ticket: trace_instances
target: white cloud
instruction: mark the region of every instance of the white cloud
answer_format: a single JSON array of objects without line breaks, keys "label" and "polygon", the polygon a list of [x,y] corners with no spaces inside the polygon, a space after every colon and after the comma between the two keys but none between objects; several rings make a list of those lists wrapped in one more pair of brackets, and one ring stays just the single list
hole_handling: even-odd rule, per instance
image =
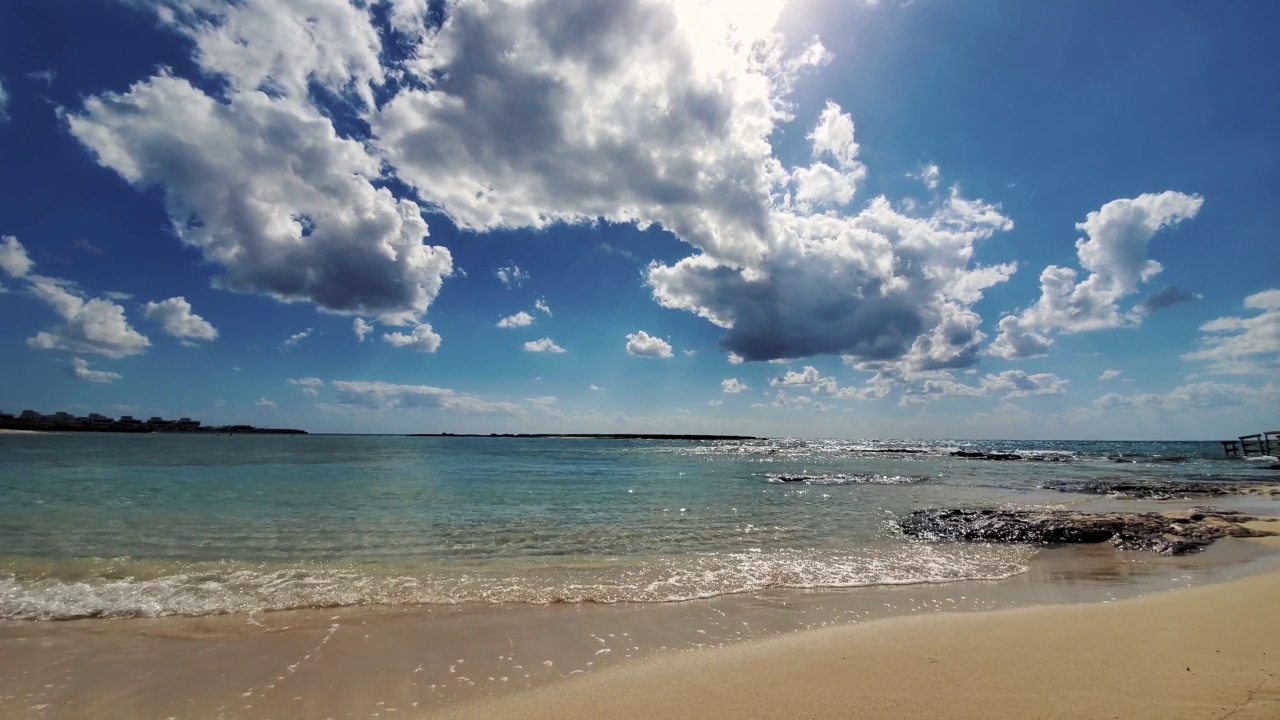
[{"label": "white cloud", "polygon": [[208,72],[223,76],[233,92],[262,91],[296,100],[306,100],[314,84],[340,96],[352,96],[368,106],[372,106],[372,86],[382,83],[386,76],[379,57],[382,46],[367,7],[344,0],[246,0],[232,4],[209,0],[161,0],[145,4],[156,10],[163,23],[192,39],[196,49],[196,61]]},{"label": "white cloud", "polygon": [[778,210],[771,219],[772,231],[768,252],[758,261],[737,270],[705,253],[668,266],[651,264],[647,278],[660,305],[692,311],[729,331],[722,344],[742,358],[755,361],[840,353],[865,361],[897,360],[913,352],[935,357],[948,364],[971,363],[976,355],[973,349],[983,339],[976,316],[969,308],[987,287],[1003,281],[1015,270],[1011,265],[986,268],[969,266],[976,242],[1013,225],[995,206],[967,199],[954,192],[928,217],[912,217],[895,210],[886,198],[876,198],[856,216],[794,214]]},{"label": "white cloud", "polygon": [[130,300],[134,298],[133,294],[120,291],[104,291],[103,295],[110,299],[119,301]]},{"label": "white cloud", "polygon": [[921,181],[929,190],[935,190],[939,186],[940,178],[940,169],[938,165],[930,163],[923,166],[918,173],[909,173],[907,176]]},{"label": "white cloud", "polygon": [[727,394],[736,394],[748,390],[750,387],[743,383],[738,378],[730,378],[722,380],[722,391]]},{"label": "white cloud", "polygon": [[273,401],[260,397],[254,404],[259,407],[273,409],[277,409],[277,404]]},{"label": "white cloud", "polygon": [[311,377],[306,378],[292,379],[286,380],[289,384],[301,387],[301,392],[310,397],[315,397],[319,394],[317,388],[324,385],[324,381],[319,378]]},{"label": "white cloud", "polygon": [[817,206],[840,206],[851,202],[859,184],[867,176],[866,167],[856,160],[859,148],[854,138],[854,124],[850,115],[846,113],[834,102],[828,101],[817,125],[807,137],[811,142],[813,158],[829,158],[835,160],[836,168],[818,159],[808,167],[795,168],[790,178],[795,187],[794,202],[799,207],[807,209]]},{"label": "white cloud", "polygon": [[696,357],[698,351],[694,350],[687,349],[682,351],[686,357]]},{"label": "white cloud", "polygon": [[383,335],[383,340],[397,347],[409,348],[423,352],[434,353],[439,347],[442,341],[441,336],[433,331],[431,325],[423,323],[416,326],[411,333],[388,333]]},{"label": "white cloud", "polygon": [[159,322],[166,333],[174,337],[212,340],[218,338],[218,332],[211,324],[193,312],[190,303],[180,296],[157,302],[148,302],[144,307],[144,316]]},{"label": "white cloud", "polygon": [[529,273],[514,264],[501,267],[495,271],[495,275],[507,288],[517,287],[521,286],[525,280],[529,278]]},{"label": "white cloud", "polygon": [[294,334],[282,341],[280,346],[282,350],[295,347],[302,341],[312,335],[313,329],[308,327],[307,329]]},{"label": "white cloud", "polygon": [[1250,295],[1244,301],[1245,308],[1259,312],[1251,316],[1229,316],[1218,318],[1202,325],[1199,349],[1181,356],[1186,360],[1209,363],[1206,370],[1219,374],[1274,374],[1280,370],[1280,289],[1270,289]]},{"label": "white cloud", "polygon": [[591,384],[588,388],[592,391],[599,391],[604,389],[602,387],[595,384]]},{"label": "white cloud", "polygon": [[0,268],[13,278],[24,278],[30,271],[34,265],[21,242],[14,236],[5,236],[0,241]]},{"label": "white cloud", "polygon": [[554,405],[558,402],[558,398],[554,396],[540,396],[542,397],[527,398],[525,402],[539,407],[546,408]]},{"label": "white cloud", "polygon": [[526,352],[532,352],[539,353],[543,352],[556,353],[566,353],[565,349],[559,346],[550,337],[545,337],[535,341],[530,341],[523,344],[523,350]]},{"label": "white cloud", "polygon": [[489,402],[472,396],[456,394],[453,390],[429,386],[415,386],[372,381],[341,381],[335,380],[330,382],[337,392],[338,404],[375,410],[437,408],[468,414],[522,415],[526,411],[517,404],[506,402]]},{"label": "white cloud", "polygon": [[59,279],[36,276],[28,276],[28,285],[31,292],[50,306],[67,322],[63,325],[41,332],[26,341],[30,347],[40,349],[104,355],[111,358],[124,358],[142,353],[150,344],[149,340],[128,324],[123,307],[106,299],[84,299],[72,285]]},{"label": "white cloud", "polygon": [[[121,92],[86,99],[83,112],[64,115],[72,134],[94,153],[98,161],[138,188],[162,187],[174,231],[184,243],[199,249],[207,262],[224,270],[217,283],[234,291],[265,294],[285,302],[309,301],[330,312],[376,316],[387,324],[407,324],[420,318],[437,295],[453,264],[448,249],[423,244],[428,230],[417,205],[373,184],[381,175],[381,163],[362,143],[337,136],[330,119],[290,92],[269,95],[252,90],[231,91],[225,101],[212,98],[183,79],[163,73]],[[275,52],[268,41],[263,52]]]},{"label": "white cloud", "polygon": [[1000,334],[990,347],[991,354],[1008,359],[1033,357],[1045,354],[1052,343],[1049,333],[1056,331],[1072,333],[1137,325],[1141,320],[1141,312],[1122,312],[1117,302],[1132,294],[1163,269],[1159,263],[1147,258],[1147,244],[1157,232],[1196,216],[1203,202],[1201,196],[1168,191],[1108,202],[1075,227],[1087,236],[1076,241],[1080,265],[1089,275],[1077,282],[1076,270],[1053,265],[1048,266],[1040,276],[1041,295],[1037,302],[1020,313],[1003,318],[999,324]]},{"label": "white cloud", "polygon": [[722,406],[725,402],[722,400],[710,400],[707,405],[715,407]]},{"label": "white cloud", "polygon": [[1245,405],[1270,407],[1280,400],[1280,384],[1272,383],[1245,385],[1210,382],[1199,382],[1180,386],[1166,393],[1107,394],[1094,401],[1094,407],[1106,410],[1121,408],[1141,410],[1161,414],[1179,414],[1191,411],[1210,411]]},{"label": "white cloud", "polygon": [[524,310],[502,319],[496,324],[500,328],[515,328],[526,327],[530,325],[534,322],[534,317]]},{"label": "white cloud", "polygon": [[743,357],[734,352],[729,352],[727,359],[730,364],[735,364],[735,365],[744,363],[745,361]]},{"label": "white cloud", "polygon": [[1107,369],[1098,378],[1098,380],[1103,382],[1118,378],[1123,374],[1121,370]]},{"label": "white cloud", "polygon": [[122,379],[121,375],[117,373],[99,370],[91,370],[88,362],[78,357],[73,357],[70,365],[68,369],[72,377],[91,382],[108,384],[116,381]]},{"label": "white cloud", "polygon": [[[813,158],[806,168],[785,168],[769,141],[792,118],[791,91],[800,72],[832,58],[818,41],[792,48],[774,29],[784,3],[674,2],[660,0],[563,6],[550,0],[474,0],[445,4],[443,25],[426,30],[421,0],[395,0],[388,11],[398,53],[382,48],[369,5],[330,0],[247,1],[165,0],[161,19],[194,41],[198,66],[227,86],[218,100],[164,73],[119,94],[87,100],[84,112],[67,115],[71,130],[99,159],[135,185],[163,187],[177,234],[225,271],[224,286],[398,324],[419,323],[453,265],[447,250],[422,245],[427,230],[417,206],[380,187],[384,168],[464,231],[612,222],[661,227],[692,246],[694,255],[671,265],[652,263],[645,274],[657,303],[703,316],[725,330],[724,349],[751,361],[841,353],[876,362],[917,354],[923,364],[957,366],[974,361],[973,347],[983,338],[971,308],[987,287],[1007,279],[1013,266],[974,267],[975,244],[1012,224],[996,206],[951,192],[922,215],[878,197],[855,215],[841,211],[865,176],[851,116],[829,102],[808,134]],[[349,102],[370,129],[368,138],[343,138],[311,101],[311,87]],[[372,90],[389,77],[386,94],[375,107]],[[408,59],[381,66],[391,54]]]},{"label": "white cloud", "polygon": [[654,358],[671,358],[673,354],[671,345],[661,338],[650,336],[643,330],[636,333],[628,334],[626,338],[627,342],[625,347],[628,354],[634,356]]},{"label": "white cloud", "polygon": [[47,85],[52,85],[57,76],[57,71],[52,69],[43,69],[41,70],[33,71],[26,74],[27,77],[37,81],[45,83]]},{"label": "white cloud", "polygon": [[988,374],[981,380],[981,388],[984,394],[1002,397],[1008,399],[1049,395],[1060,395],[1065,393],[1068,381],[1050,373],[1028,374],[1019,370],[1012,370],[994,374]]},{"label": "white cloud", "polygon": [[539,297],[535,302],[535,310],[536,310],[548,316],[552,316],[552,312],[544,297]]},{"label": "white cloud", "polygon": [[357,337],[359,342],[363,343],[367,335],[371,333],[374,329],[373,325],[362,318],[358,317],[353,320],[353,330]]},{"label": "white cloud", "polygon": [[802,372],[787,371],[782,377],[770,379],[770,386],[811,386],[817,383],[821,378],[819,371],[814,366],[805,366]]}]

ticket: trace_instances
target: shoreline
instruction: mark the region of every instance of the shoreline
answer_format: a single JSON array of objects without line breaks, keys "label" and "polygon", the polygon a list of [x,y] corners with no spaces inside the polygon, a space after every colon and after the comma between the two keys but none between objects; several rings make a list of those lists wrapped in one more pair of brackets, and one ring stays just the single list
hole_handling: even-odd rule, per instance
[{"label": "shoreline", "polygon": [[871,624],[817,630],[714,651],[657,658],[534,691],[447,709],[430,717],[464,720],[483,718],[751,718],[794,717],[819,718],[901,718],[942,717],[992,720],[1024,718],[1228,718],[1260,720],[1280,716],[1280,615],[1274,612],[1274,599],[1280,592],[1280,571],[1222,583],[1181,589],[1110,603],[1039,606],[984,613],[949,613],[888,619]]},{"label": "shoreline", "polygon": [[[950,618],[1106,606],[1133,596],[1164,597],[1170,588],[1214,588],[1242,577],[1271,577],[1280,590],[1280,537],[1223,541],[1198,554],[1171,558],[1116,551],[1110,547],[1080,546],[1042,550],[1029,571],[1009,579],[816,591],[772,591],[668,604],[418,607],[357,607],[221,616],[51,622],[9,621],[0,624],[0,718],[19,717],[369,717],[373,715],[471,717],[573,717],[565,708],[582,707],[582,716],[600,717],[598,702],[574,707],[573,693],[602,693],[611,703],[658,671],[662,684],[690,682],[757,648],[807,646],[828,632],[883,632],[874,628],[951,622]],[[820,688],[838,688],[848,680],[801,653],[783,654],[773,662],[826,681],[810,688],[817,700]],[[625,703],[611,707],[606,716],[658,717],[647,704],[628,708]],[[774,687],[778,680],[767,673],[755,679],[760,688]],[[709,708],[694,704],[689,716],[708,717]],[[1001,651],[1028,652],[1032,649],[1017,642]],[[977,640],[969,652],[982,652],[983,642]],[[775,701],[757,696],[759,708]],[[876,664],[859,672],[880,673]]]}]

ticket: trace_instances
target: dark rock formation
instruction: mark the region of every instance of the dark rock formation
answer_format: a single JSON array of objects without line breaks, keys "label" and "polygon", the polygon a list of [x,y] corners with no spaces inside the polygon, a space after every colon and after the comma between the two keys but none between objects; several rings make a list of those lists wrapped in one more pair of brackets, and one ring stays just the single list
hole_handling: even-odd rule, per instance
[{"label": "dark rock formation", "polygon": [[1061,492],[1102,495],[1117,497],[1162,500],[1196,498],[1236,495],[1280,495],[1280,484],[1263,482],[1185,481],[1156,481],[1138,482],[1116,481],[1047,481],[1040,487]]},{"label": "dark rock formation", "polygon": [[1118,548],[1129,550],[1145,550],[1166,555],[1177,555],[1199,551],[1221,537],[1255,537],[1278,534],[1250,529],[1239,524],[1259,519],[1234,512],[1204,508],[1182,513],[1085,513],[1067,510],[1041,509],[935,509],[915,511],[899,522],[906,535],[930,540],[1052,544],[1110,542]]},{"label": "dark rock formation", "polygon": [[1011,453],[990,453],[975,451],[969,451],[960,450],[949,453],[953,457],[989,460],[1020,460],[1024,459],[1023,455]]}]

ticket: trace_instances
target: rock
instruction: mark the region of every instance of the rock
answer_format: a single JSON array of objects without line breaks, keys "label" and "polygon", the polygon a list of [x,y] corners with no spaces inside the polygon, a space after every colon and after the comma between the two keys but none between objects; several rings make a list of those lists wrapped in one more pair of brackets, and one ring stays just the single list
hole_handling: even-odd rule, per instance
[{"label": "rock", "polygon": [[1088,513],[1068,510],[1046,509],[935,509],[915,511],[899,522],[901,528],[909,536],[938,541],[974,541],[1043,544],[1088,544],[1108,542],[1121,549],[1149,551],[1165,555],[1179,555],[1199,551],[1221,537],[1258,537],[1278,534],[1247,528],[1241,524],[1259,519],[1232,511],[1220,511],[1203,508],[1183,513]]},{"label": "rock", "polygon": [[989,460],[1021,460],[1025,458],[1021,455],[1012,453],[989,453],[983,452],[958,450],[950,453],[950,456],[954,457]]},{"label": "rock", "polygon": [[1280,494],[1280,484],[1264,482],[1186,481],[1150,481],[1140,482],[1118,481],[1046,481],[1040,487],[1061,492],[1101,495],[1116,497],[1162,500],[1239,495],[1260,495],[1267,496]]}]

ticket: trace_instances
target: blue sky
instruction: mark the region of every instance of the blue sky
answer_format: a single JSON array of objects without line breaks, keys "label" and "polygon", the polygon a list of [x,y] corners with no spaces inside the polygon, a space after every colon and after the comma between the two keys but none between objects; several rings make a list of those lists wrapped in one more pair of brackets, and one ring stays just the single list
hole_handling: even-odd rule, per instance
[{"label": "blue sky", "polygon": [[0,409],[100,411],[357,432],[656,431],[859,437],[1218,438],[1265,430],[1280,403],[1280,253],[1275,244],[1280,186],[1280,51],[1265,32],[1280,16],[1268,3],[1074,2],[796,2],[303,0],[19,0],[0,5],[0,364]]}]

